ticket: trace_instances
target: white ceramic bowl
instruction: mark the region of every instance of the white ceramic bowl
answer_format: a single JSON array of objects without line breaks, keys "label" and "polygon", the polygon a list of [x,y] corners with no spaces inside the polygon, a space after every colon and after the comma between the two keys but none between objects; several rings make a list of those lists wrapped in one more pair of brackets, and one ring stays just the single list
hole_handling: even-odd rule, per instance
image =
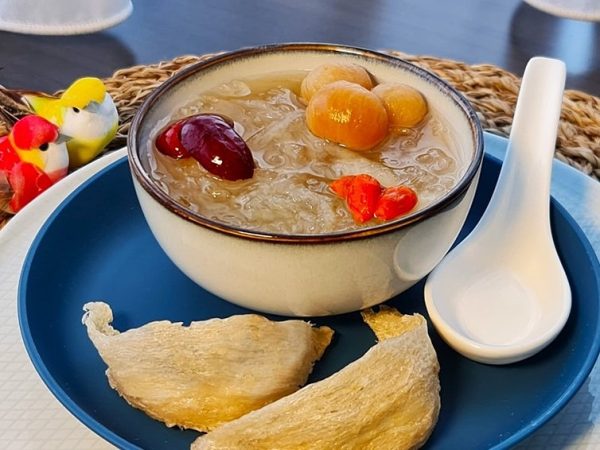
[{"label": "white ceramic bowl", "polygon": [[[147,222],[163,250],[183,272],[202,287],[224,299],[254,310],[292,316],[320,316],[356,311],[385,301],[409,288],[429,273],[439,262],[451,246],[464,222],[473,199],[483,157],[483,142],[480,124],[470,104],[450,86],[430,73],[397,58],[363,49],[324,44],[279,44],[235,51],[191,66],[166,82],[149,96],[133,120],[128,140],[129,160],[136,192]],[[394,221],[353,231],[314,235],[283,235],[245,230],[209,220],[187,209],[170,198],[149,175],[148,157],[157,125],[201,92],[227,81],[278,71],[309,70],[321,64],[333,61],[348,61],[363,65],[378,81],[400,81],[411,85],[423,92],[431,106],[442,115],[454,131],[467,163],[462,177],[448,193],[427,207]]]}]

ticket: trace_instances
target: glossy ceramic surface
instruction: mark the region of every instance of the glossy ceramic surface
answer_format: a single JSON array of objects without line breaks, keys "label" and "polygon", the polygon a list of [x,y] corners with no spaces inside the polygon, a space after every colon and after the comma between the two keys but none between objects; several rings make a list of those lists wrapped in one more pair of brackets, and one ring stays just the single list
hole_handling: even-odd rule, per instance
[{"label": "glossy ceramic surface", "polygon": [[[380,303],[409,288],[433,269],[450,247],[462,225],[472,201],[483,155],[482,134],[478,119],[470,104],[444,81],[413,65],[393,57],[362,49],[322,44],[283,44],[242,50],[217,57],[190,67],[169,80],[149,96],[134,118],[128,138],[128,153],[137,195],[150,228],[165,252],[182,271],[198,284],[212,293],[239,305],[264,312],[297,316],[321,316],[351,312]],[[158,130],[167,123],[174,111],[189,103],[199,93],[230,80],[292,70],[309,70],[322,64],[333,62],[350,62],[364,66],[378,81],[398,81],[414,86],[424,94],[431,108],[443,117],[453,131],[459,158],[465,162],[464,173],[451,190],[432,204],[393,221],[351,231],[312,235],[288,235],[248,230],[230,226],[205,218],[173,200],[148,174],[150,165],[147,154]],[[229,282],[232,273],[236,273],[236,283]]]},{"label": "glossy ceramic surface", "polygon": [[571,310],[571,294],[568,280],[554,246],[549,219],[551,177],[566,74],[565,62],[549,58],[537,57],[530,60],[524,72],[515,109],[507,151],[494,192],[482,217],[473,231],[429,274],[424,291],[426,307],[437,331],[458,352],[476,361],[492,364],[508,364],[530,357],[550,343],[563,328]]}]

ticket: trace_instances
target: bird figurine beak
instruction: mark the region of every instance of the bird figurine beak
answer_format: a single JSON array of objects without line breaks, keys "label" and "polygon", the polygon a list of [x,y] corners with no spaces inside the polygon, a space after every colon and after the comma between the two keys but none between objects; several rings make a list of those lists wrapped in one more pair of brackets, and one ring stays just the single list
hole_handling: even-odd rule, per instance
[{"label": "bird figurine beak", "polygon": [[90,113],[95,114],[99,112],[100,108],[100,103],[99,103],[95,101],[91,101],[84,109]]},{"label": "bird figurine beak", "polygon": [[72,139],[73,139],[72,137],[63,133],[59,133],[58,137],[55,142],[57,144],[65,144],[71,140]]}]

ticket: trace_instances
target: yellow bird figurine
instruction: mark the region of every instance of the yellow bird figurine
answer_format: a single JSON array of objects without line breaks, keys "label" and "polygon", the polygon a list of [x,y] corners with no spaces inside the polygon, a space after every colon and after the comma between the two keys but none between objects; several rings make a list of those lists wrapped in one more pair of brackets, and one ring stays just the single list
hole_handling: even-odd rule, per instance
[{"label": "yellow bird figurine", "polygon": [[114,137],[117,131],[118,123],[118,112],[111,97],[106,91],[106,87],[100,79],[91,77],[86,77],[75,80],[60,97],[51,96],[39,93],[27,92],[21,93],[23,97],[35,113],[58,126],[61,134],[70,138],[67,144],[69,155],[69,167],[74,168],[82,166],[97,156]]}]

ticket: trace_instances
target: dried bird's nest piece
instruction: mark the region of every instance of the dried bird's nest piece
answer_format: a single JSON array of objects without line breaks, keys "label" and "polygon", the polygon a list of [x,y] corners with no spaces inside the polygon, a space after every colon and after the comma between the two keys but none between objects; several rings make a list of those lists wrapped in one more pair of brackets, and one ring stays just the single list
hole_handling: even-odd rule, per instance
[{"label": "dried bird's nest piece", "polygon": [[167,321],[157,321],[120,333],[110,325],[113,319],[110,307],[101,301],[84,305],[85,314],[83,320],[91,340],[108,367],[106,372],[110,385],[131,405],[142,410],[152,417],[172,426],[207,431],[294,392],[306,382],[314,364],[322,355],[332,338],[333,332],[329,327],[313,327],[307,322],[299,320],[276,322],[255,314],[233,316],[226,319],[214,319],[192,323],[188,326]]},{"label": "dried bird's nest piece", "polygon": [[192,450],[225,449],[229,450],[254,449],[322,449],[327,448],[360,449],[413,449],[422,446],[429,437],[437,421],[440,408],[438,365],[437,357],[428,335],[426,321],[421,315],[403,315],[391,308],[383,307],[378,313],[370,311],[363,313],[363,318],[381,340],[362,357],[328,378],[306,386],[297,392],[226,424],[199,438],[192,445]]}]

